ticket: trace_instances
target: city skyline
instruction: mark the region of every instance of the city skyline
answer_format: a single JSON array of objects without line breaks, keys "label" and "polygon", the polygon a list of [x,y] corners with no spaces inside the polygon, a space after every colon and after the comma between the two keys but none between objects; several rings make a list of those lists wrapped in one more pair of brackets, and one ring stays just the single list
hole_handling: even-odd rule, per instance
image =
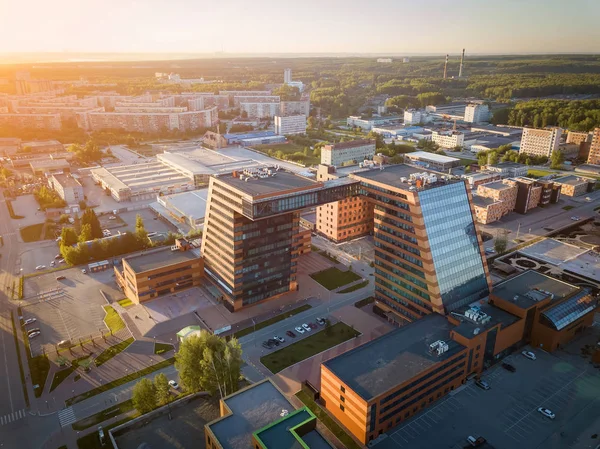
[{"label": "city skyline", "polygon": [[[182,53],[207,54],[223,51],[228,54],[300,54],[347,53],[431,54],[458,53],[465,46],[468,54],[553,53],[594,53],[600,49],[600,31],[592,21],[600,12],[600,4],[587,0],[575,0],[567,10],[559,0],[522,2],[508,1],[496,6],[472,0],[463,0],[450,4],[442,0],[433,0],[425,12],[406,2],[383,1],[365,11],[358,3],[335,0],[326,3],[307,0],[302,8],[290,8],[271,0],[259,0],[240,17],[242,0],[230,0],[211,6],[210,15],[206,15],[206,4],[180,0],[177,8],[162,0],[149,0],[143,9],[135,2],[118,2],[112,0],[99,4],[80,5],[72,0],[60,0],[52,5],[39,1],[34,2],[35,16],[25,14],[21,6],[7,0],[1,0],[3,14],[0,20],[0,36],[3,40],[5,53],[55,52]],[[296,39],[284,39],[295,28]],[[251,27],[263,20],[269,26]]]}]

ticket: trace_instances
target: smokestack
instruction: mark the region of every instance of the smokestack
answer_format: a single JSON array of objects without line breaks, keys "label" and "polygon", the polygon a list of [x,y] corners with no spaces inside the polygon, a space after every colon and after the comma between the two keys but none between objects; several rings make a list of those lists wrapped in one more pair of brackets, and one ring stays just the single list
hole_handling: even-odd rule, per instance
[{"label": "smokestack", "polygon": [[443,79],[446,79],[447,77],[447,67],[449,56],[447,53],[445,60],[444,71],[443,75]]},{"label": "smokestack", "polygon": [[462,53],[458,78],[462,77],[462,73],[463,69],[464,59],[465,50],[463,47]]}]

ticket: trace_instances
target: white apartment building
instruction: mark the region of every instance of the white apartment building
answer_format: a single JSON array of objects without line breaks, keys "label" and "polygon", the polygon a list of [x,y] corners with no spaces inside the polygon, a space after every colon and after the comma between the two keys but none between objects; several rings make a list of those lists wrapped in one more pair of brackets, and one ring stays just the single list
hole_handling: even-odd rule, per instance
[{"label": "white apartment building", "polygon": [[321,164],[336,166],[351,165],[361,162],[366,159],[372,159],[375,154],[376,148],[375,142],[372,140],[365,139],[363,140],[357,140],[348,142],[344,142],[336,144],[326,145],[321,149]]},{"label": "white apartment building", "polygon": [[409,109],[404,111],[404,125],[412,125],[422,123],[426,123],[431,121],[431,117],[426,112],[419,110]]},{"label": "white apartment building", "polygon": [[274,119],[275,133],[278,135],[305,134],[307,125],[306,115],[292,115],[288,116],[275,116]]},{"label": "white apartment building", "polygon": [[468,104],[465,109],[464,121],[471,123],[478,123],[485,122],[489,121],[490,112],[488,106],[484,104]]},{"label": "white apartment building", "polygon": [[53,174],[48,180],[49,186],[58,193],[58,194],[68,205],[77,204],[84,199],[84,194],[82,185],[74,178],[69,174]]},{"label": "white apartment building", "polygon": [[280,103],[278,102],[264,103],[266,102],[240,102],[240,110],[246,112],[249,118],[271,118],[275,116],[280,114]]},{"label": "white apartment building", "polygon": [[280,106],[280,113],[282,116],[291,115],[302,115],[309,116],[310,112],[310,99],[307,97],[297,101],[281,101]]},{"label": "white apartment building", "polygon": [[524,128],[520,146],[519,153],[537,156],[543,156],[550,157],[554,150],[558,150],[560,141],[562,134],[562,129],[557,127],[547,129],[540,129]]},{"label": "white apartment building", "polygon": [[291,68],[288,68],[284,69],[284,83],[287,84],[291,82],[292,82],[292,72]]},{"label": "white apartment building", "polygon": [[463,147],[464,143],[464,133],[457,131],[432,131],[432,141],[437,144],[442,148],[450,149],[454,148],[458,146]]}]

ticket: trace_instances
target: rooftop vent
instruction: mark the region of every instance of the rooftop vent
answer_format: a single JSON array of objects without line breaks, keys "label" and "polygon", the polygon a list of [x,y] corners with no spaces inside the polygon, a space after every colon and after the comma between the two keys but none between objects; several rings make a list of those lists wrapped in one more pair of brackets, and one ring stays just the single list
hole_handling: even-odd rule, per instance
[{"label": "rooftop vent", "polygon": [[288,416],[289,412],[287,409],[282,409],[281,413],[280,411],[280,416],[283,417]]},{"label": "rooftop vent", "polygon": [[491,319],[491,317],[477,308],[472,307],[465,311],[465,317],[472,321],[476,323],[484,324],[488,323]]},{"label": "rooftop vent", "polygon": [[443,340],[439,340],[429,345],[429,352],[438,356],[441,356],[443,353],[447,352],[449,348],[447,343]]}]

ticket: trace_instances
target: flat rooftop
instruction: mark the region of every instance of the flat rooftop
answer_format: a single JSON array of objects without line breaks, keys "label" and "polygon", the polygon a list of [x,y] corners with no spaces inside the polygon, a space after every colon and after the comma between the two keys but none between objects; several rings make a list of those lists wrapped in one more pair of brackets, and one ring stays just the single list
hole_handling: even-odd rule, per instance
[{"label": "flat rooftop", "polygon": [[476,206],[483,207],[487,207],[490,205],[497,203],[498,202],[490,198],[484,197],[477,195],[473,195],[472,200],[473,204]]},{"label": "flat rooftop", "polygon": [[[454,331],[466,338],[470,339],[476,336],[480,333],[495,326],[499,323],[501,324],[501,329],[509,326],[520,320],[521,318],[511,314],[482,300],[473,305],[478,308],[480,312],[485,313],[490,319],[487,323],[473,322],[465,317],[458,326],[454,327]],[[465,311],[469,309],[471,305],[454,311],[464,315]],[[456,318],[454,314],[452,318]]]},{"label": "flat rooftop", "polygon": [[203,190],[190,191],[169,195],[165,195],[159,198],[163,202],[166,204],[169,209],[173,209],[183,215],[191,217],[195,220],[201,219],[205,217],[206,205],[208,194],[208,189],[201,189]]},{"label": "flat rooftop", "polygon": [[[295,411],[277,421],[254,433],[262,442],[267,449],[303,449],[302,442],[311,449],[333,449],[331,445],[324,439],[316,429],[305,433],[299,429],[293,429],[316,419],[315,415],[306,408],[302,408]],[[296,430],[297,436],[291,431]]]},{"label": "flat rooftop", "polygon": [[60,184],[64,187],[81,187],[81,185],[73,176],[64,174],[55,174],[53,176],[59,184]]},{"label": "flat rooftop", "polygon": [[512,162],[506,161],[508,162],[502,162],[495,164],[490,165],[488,166],[500,169],[521,168],[528,167],[524,164],[516,163],[517,162]]},{"label": "flat rooftop", "polygon": [[493,182],[482,184],[481,185],[487,188],[497,190],[503,190],[513,188],[513,187],[500,181],[493,181]]},{"label": "flat rooftop", "polygon": [[586,178],[573,175],[569,175],[562,177],[553,179],[553,182],[561,184],[566,184],[575,186],[580,184],[587,183],[595,180]]},{"label": "flat rooftop", "polygon": [[222,175],[218,176],[219,181],[223,182],[240,191],[252,197],[267,195],[279,195],[288,192],[296,191],[319,187],[319,183],[297,175],[283,171],[277,171],[275,176],[271,176],[264,178],[254,178],[247,180],[242,180],[238,177],[234,177],[233,174]]},{"label": "flat rooftop", "polygon": [[[412,186],[408,183],[408,179],[411,174],[426,173],[437,176],[439,183],[443,174],[429,169],[425,169],[422,167],[417,167],[405,164],[397,164],[399,165],[384,166],[383,170],[376,168],[351,174],[351,178],[359,179],[370,180],[388,185],[400,189],[407,190]],[[452,183],[457,181],[448,180],[447,183]],[[406,181],[402,181],[401,178],[407,178]],[[413,186],[416,183],[412,182]]]},{"label": "flat rooftop", "polygon": [[528,270],[493,287],[492,293],[504,300],[512,303],[522,308],[526,309],[534,305],[546,296],[544,292],[548,292],[554,295],[554,300],[558,300],[572,295],[581,290],[580,288],[550,277],[533,270]]},{"label": "flat rooftop", "polygon": [[55,140],[48,140],[44,141],[36,141],[22,142],[22,147],[29,147],[33,148],[38,147],[52,146],[59,145],[63,146],[62,145],[59,141]]},{"label": "flat rooftop", "polygon": [[252,433],[280,419],[283,410],[290,412],[295,409],[285,396],[268,380],[250,386],[228,397],[223,400],[233,414],[218,419],[208,425],[223,449],[252,449]]},{"label": "flat rooftop", "polygon": [[189,261],[196,261],[200,256],[200,252],[198,248],[191,249],[186,251],[171,251],[169,247],[160,251],[123,258],[136,273],[140,273]]},{"label": "flat rooftop", "polygon": [[53,167],[68,167],[70,166],[69,162],[65,159],[53,159],[50,158],[46,159],[41,159],[33,160],[29,163],[32,169],[38,168]]},{"label": "flat rooftop", "polygon": [[414,152],[405,154],[405,157],[411,158],[417,158],[421,160],[427,160],[440,163],[446,163],[459,162],[460,159],[452,157],[437,154],[423,151],[418,151]]},{"label": "flat rooftop", "polygon": [[325,147],[334,151],[349,148],[359,147],[369,145],[375,145],[375,141],[370,139],[359,139],[361,140],[356,140],[345,142],[338,143],[334,144],[325,145]]},{"label": "flat rooftop", "polygon": [[[433,313],[332,359],[327,361],[323,364],[365,400],[367,401],[384,393],[460,352],[465,347],[450,339],[450,332],[453,326],[446,318],[438,314]],[[428,345],[439,340],[445,341],[449,347],[448,351],[438,356],[429,352]]]}]

